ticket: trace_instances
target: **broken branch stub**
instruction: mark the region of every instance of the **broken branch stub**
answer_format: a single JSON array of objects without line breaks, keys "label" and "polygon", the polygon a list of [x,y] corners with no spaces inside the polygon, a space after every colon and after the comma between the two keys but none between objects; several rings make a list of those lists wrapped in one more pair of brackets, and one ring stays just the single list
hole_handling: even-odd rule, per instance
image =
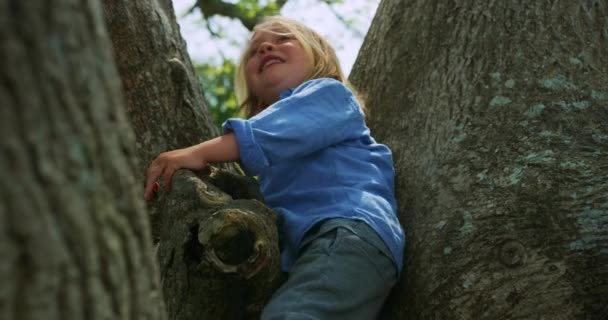
[{"label": "broken branch stub", "polygon": [[253,277],[263,267],[268,263],[269,255],[278,254],[278,252],[272,252],[272,244],[269,244],[268,230],[253,211],[235,208],[219,210],[206,220],[199,228],[198,239],[205,251],[206,257],[209,261],[218,271],[226,273],[234,273],[245,279]]},{"label": "broken branch stub", "polygon": [[180,170],[173,178],[171,192],[157,199],[162,207],[158,256],[161,269],[161,280],[168,312],[176,319],[255,319],[264,305],[284,279],[279,267],[278,233],[276,227],[276,214],[259,201],[248,199],[233,200],[231,196],[213,185],[206,176],[198,176],[188,170]]}]

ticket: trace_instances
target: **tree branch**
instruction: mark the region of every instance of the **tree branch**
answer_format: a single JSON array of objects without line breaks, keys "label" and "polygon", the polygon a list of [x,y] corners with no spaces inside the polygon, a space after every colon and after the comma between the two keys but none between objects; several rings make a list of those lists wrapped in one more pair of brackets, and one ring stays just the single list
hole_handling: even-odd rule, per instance
[{"label": "tree branch", "polygon": [[256,25],[260,18],[259,16],[249,17],[237,7],[237,5],[231,3],[227,3],[220,0],[197,0],[197,6],[203,13],[206,17],[210,17],[215,15],[219,15],[234,18],[240,20],[243,24],[248,30],[252,30],[255,25]]},{"label": "tree branch", "polygon": [[270,12],[276,12],[276,15],[288,0],[275,0],[276,9],[271,9],[269,4],[254,15],[256,16],[249,16],[244,12],[235,4],[224,2],[220,0],[197,0],[196,5],[191,10],[195,7],[199,8],[205,17],[211,17],[215,15],[220,15],[240,20],[243,25],[249,30],[251,31],[260,20]]}]

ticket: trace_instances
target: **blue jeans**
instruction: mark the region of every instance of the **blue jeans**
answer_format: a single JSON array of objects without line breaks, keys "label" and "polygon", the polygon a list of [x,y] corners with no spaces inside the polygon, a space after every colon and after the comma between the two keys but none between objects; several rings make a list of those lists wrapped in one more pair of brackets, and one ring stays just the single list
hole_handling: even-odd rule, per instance
[{"label": "blue jeans", "polygon": [[397,281],[397,270],[388,250],[376,233],[365,222],[345,219],[330,219],[323,222],[305,236],[299,256],[292,267],[288,279],[273,296],[262,312],[261,320],[298,319],[337,320],[341,319],[356,320],[369,320],[376,319],[390,290]]}]

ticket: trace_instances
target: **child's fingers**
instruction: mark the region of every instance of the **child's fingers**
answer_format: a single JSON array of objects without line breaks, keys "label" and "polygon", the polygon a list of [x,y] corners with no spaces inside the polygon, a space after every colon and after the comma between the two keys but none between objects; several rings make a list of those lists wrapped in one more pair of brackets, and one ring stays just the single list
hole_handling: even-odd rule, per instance
[{"label": "child's fingers", "polygon": [[163,172],[163,167],[154,162],[150,166],[147,171],[146,178],[146,185],[144,194],[144,198],[148,201],[152,199],[156,182]]},{"label": "child's fingers", "polygon": [[171,189],[171,183],[172,175],[174,174],[175,170],[174,168],[166,168],[164,171],[163,175],[165,182],[165,188],[166,192],[169,192]]},{"label": "child's fingers", "polygon": [[154,184],[158,178],[153,176],[148,176],[147,178],[144,196],[146,200],[149,200],[153,191]]},{"label": "child's fingers", "polygon": [[152,200],[155,191],[155,184],[157,183],[152,183],[151,185],[147,185],[145,190],[144,197],[146,201],[148,201]]},{"label": "child's fingers", "polygon": [[151,191],[147,191],[145,194],[145,199],[146,201],[150,201],[159,190],[160,189],[160,185],[158,182],[154,182],[152,186]]}]

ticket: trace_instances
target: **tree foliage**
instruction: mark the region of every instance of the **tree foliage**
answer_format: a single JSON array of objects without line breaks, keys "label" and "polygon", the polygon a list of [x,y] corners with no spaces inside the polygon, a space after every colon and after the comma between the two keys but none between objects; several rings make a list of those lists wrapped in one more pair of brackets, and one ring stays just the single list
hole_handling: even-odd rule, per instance
[{"label": "tree foliage", "polygon": [[234,80],[233,76],[236,68],[234,61],[228,59],[224,59],[222,65],[215,65],[211,63],[203,63],[195,65],[195,69],[198,76],[203,87],[206,88],[205,97],[210,108],[211,113],[217,126],[221,127],[222,123],[229,118],[239,115],[239,108],[236,97],[234,93]]},{"label": "tree foliage", "polygon": [[197,0],[191,10],[198,8],[206,19],[215,16],[222,16],[240,20],[243,25],[249,30],[252,30],[259,20],[265,16],[279,14],[280,10],[287,1],[288,0],[272,0],[262,4],[258,1],[254,0],[241,0],[235,3],[218,0]]},{"label": "tree foliage", "polygon": [[[240,0],[236,2],[231,1],[213,0],[197,0],[189,11],[191,12],[196,9],[200,10],[205,19],[217,16],[221,16],[239,20],[248,30],[252,30],[255,25],[265,16],[278,15],[283,7],[289,0],[269,0],[265,1],[251,0]],[[317,0],[328,5],[343,3],[345,0]]]}]

